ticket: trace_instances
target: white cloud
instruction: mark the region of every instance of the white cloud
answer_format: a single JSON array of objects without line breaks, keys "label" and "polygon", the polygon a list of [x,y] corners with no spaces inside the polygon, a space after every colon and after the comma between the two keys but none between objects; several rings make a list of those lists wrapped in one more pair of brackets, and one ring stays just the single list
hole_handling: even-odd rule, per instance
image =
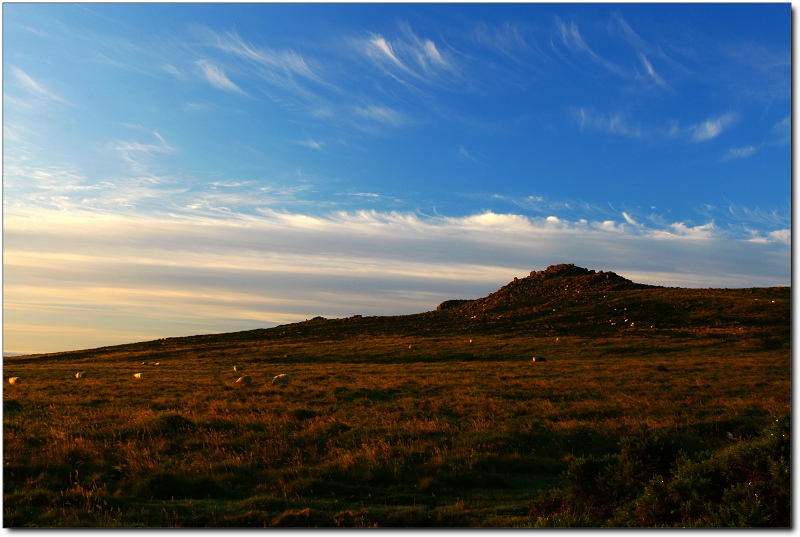
[{"label": "white cloud", "polygon": [[734,124],[737,118],[735,114],[729,112],[718,117],[709,119],[699,124],[690,127],[690,139],[694,142],[702,142],[714,139],[721,135],[727,128]]},{"label": "white cloud", "polygon": [[379,61],[388,59],[391,63],[405,71],[410,71],[405,65],[394,53],[390,44],[380,35],[371,34],[366,51],[367,55],[374,58]]},{"label": "white cloud", "polygon": [[155,155],[163,155],[175,153],[177,149],[172,146],[156,131],[150,131],[137,126],[131,126],[137,130],[143,131],[155,138],[155,143],[151,142],[150,143],[128,140],[115,140],[111,142],[109,146],[111,150],[119,154],[124,161],[130,164],[132,169],[138,173],[149,173],[149,168],[147,164],[150,158]]},{"label": "white cloud", "polygon": [[318,141],[309,139],[309,140],[298,141],[297,144],[313,149],[319,150],[323,149],[325,145],[325,141]]},{"label": "white cloud", "polygon": [[507,21],[499,26],[490,26],[482,22],[478,23],[473,33],[476,41],[497,51],[517,63],[522,63],[533,55],[537,56],[541,54],[533,41],[529,42],[525,29],[519,24],[511,21]]},{"label": "white cloud", "polygon": [[212,85],[220,89],[241,94],[245,94],[245,92],[228,78],[221,68],[205,60],[198,60],[196,63],[201,69],[207,81]]},{"label": "white cloud", "polygon": [[[716,228],[713,222],[695,226],[688,226],[682,222],[678,222],[671,224],[673,238],[678,237],[696,239],[709,239],[713,238]],[[664,235],[659,235],[663,237]]]},{"label": "white cloud", "polygon": [[475,160],[469,152],[463,145],[460,145],[458,151],[457,150],[457,155],[459,158],[468,160],[474,162]]},{"label": "white cloud", "polygon": [[638,125],[633,125],[619,114],[604,114],[582,108],[574,108],[570,110],[572,116],[582,129],[587,129],[603,131],[618,135],[634,138],[640,138],[644,136],[644,133]]},{"label": "white cloud", "polygon": [[[414,213],[365,210],[318,215],[261,208],[256,215],[186,212],[145,219],[135,213],[116,214],[107,209],[57,211],[15,206],[4,215],[4,297],[8,323],[25,324],[32,316],[51,326],[107,326],[108,337],[87,333],[81,348],[119,342],[118,335],[128,330],[130,340],[215,331],[228,331],[302,320],[313,316],[386,315],[429,311],[444,299],[485,297],[515,277],[565,261],[594,269],[611,270],[644,283],[736,286],[789,284],[790,230],[782,229],[763,234],[765,241],[734,238],[711,223],[696,225],[672,221],[659,228],[647,227],[625,212],[621,220],[572,220],[554,215],[538,218],[487,211],[462,217],[429,217]],[[35,342],[16,340],[13,349],[34,351]],[[240,187],[224,183],[225,191]]]},{"label": "white cloud", "polygon": [[648,78],[653,81],[658,85],[664,88],[668,88],[669,87],[660,75],[657,74],[651,63],[645,55],[639,52],[639,57],[645,72]]},{"label": "white cloud", "polygon": [[166,63],[161,66],[162,70],[170,75],[175,78],[182,81],[186,80],[186,77],[178,68],[171,64]]},{"label": "white cloud", "polygon": [[445,75],[452,76],[458,74],[458,68],[451,56],[444,51],[431,39],[424,39],[417,36],[408,24],[401,24],[402,37],[390,40],[380,34],[370,33],[368,38],[356,41],[357,49],[374,63],[382,68],[387,75],[404,84],[412,82],[427,85],[441,85],[445,80]]},{"label": "white cloud", "polygon": [[312,67],[303,55],[291,49],[283,50],[274,50],[270,48],[258,46],[247,42],[235,32],[220,34],[209,29],[200,30],[201,35],[209,41],[211,45],[225,52],[246,60],[251,65],[259,68],[255,73],[264,80],[275,86],[292,90],[296,92],[306,93],[294,77],[298,77],[325,85],[328,85]]},{"label": "white cloud", "polygon": [[[688,140],[692,142],[703,142],[715,139],[739,120],[737,114],[731,112],[682,128],[676,120],[669,121],[658,127],[643,125],[631,121],[619,113],[605,113],[582,107],[572,107],[569,112],[574,121],[583,129],[605,132],[636,139],[647,139],[659,137]],[[732,149],[726,158],[739,158],[751,155],[755,148],[748,154],[748,148]]]},{"label": "white cloud", "polygon": [[780,121],[774,125],[773,130],[778,133],[783,133],[791,129],[791,117],[787,116]]},{"label": "white cloud", "polygon": [[593,62],[618,75],[625,75],[624,71],[618,66],[599,55],[586,43],[579,30],[577,24],[573,21],[568,25],[556,16],[555,22],[557,30],[561,38],[562,44],[576,56],[584,55],[589,57]]},{"label": "white cloud", "polygon": [[626,221],[627,222],[632,225],[637,227],[641,226],[631,215],[626,212],[623,211],[621,214]]},{"label": "white cloud", "polygon": [[29,94],[38,99],[44,101],[51,101],[63,104],[69,104],[67,100],[48,89],[41,83],[35,80],[25,72],[15,66],[10,66],[11,73],[19,86]]},{"label": "white cloud", "polygon": [[386,106],[370,105],[364,106],[357,106],[353,108],[353,112],[358,116],[365,119],[394,126],[398,126],[403,125],[406,121],[404,114],[399,111]]},{"label": "white cloud", "polygon": [[756,153],[757,149],[755,146],[745,146],[747,147],[732,148],[727,152],[726,158],[746,158],[751,156]]},{"label": "white cloud", "polygon": [[768,236],[771,241],[782,243],[787,245],[791,245],[791,229],[780,229],[782,230],[769,231]]}]

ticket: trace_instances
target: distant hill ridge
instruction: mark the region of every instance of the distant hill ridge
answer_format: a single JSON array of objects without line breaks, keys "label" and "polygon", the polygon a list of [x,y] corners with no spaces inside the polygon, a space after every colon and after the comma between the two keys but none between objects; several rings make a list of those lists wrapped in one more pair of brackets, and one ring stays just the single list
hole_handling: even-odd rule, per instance
[{"label": "distant hill ridge", "polygon": [[486,297],[473,300],[450,300],[443,302],[437,307],[437,311],[456,309],[488,311],[499,308],[503,308],[526,302],[540,302],[545,303],[552,299],[562,298],[567,294],[573,294],[652,288],[656,286],[635,283],[613,272],[596,271],[570,264],[558,264],[541,271],[532,271],[529,276],[521,279],[516,278],[508,284]]}]

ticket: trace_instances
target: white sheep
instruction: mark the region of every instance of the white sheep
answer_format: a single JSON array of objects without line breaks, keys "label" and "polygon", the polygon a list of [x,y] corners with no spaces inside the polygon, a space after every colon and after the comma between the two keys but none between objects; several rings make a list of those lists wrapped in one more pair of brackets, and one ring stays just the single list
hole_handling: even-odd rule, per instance
[{"label": "white sheep", "polygon": [[248,374],[237,379],[236,383],[243,384],[248,384],[252,383],[252,379]]},{"label": "white sheep", "polygon": [[288,384],[291,379],[290,375],[286,374],[279,374],[272,379],[271,383],[272,385],[281,384]]},{"label": "white sheep", "polygon": [[534,356],[532,360],[534,362],[546,362],[546,359],[547,358]]},{"label": "white sheep", "polygon": [[234,371],[242,371],[246,368],[242,365],[234,365],[233,368]]},{"label": "white sheep", "polygon": [[88,378],[88,373],[84,371],[83,371],[75,374],[75,378],[79,378],[77,379],[84,378]]},{"label": "white sheep", "polygon": [[136,378],[141,379],[142,377],[142,373],[135,373],[134,376]]},{"label": "white sheep", "polygon": [[19,377],[10,377],[9,380],[9,384],[18,384],[21,382],[21,378]]}]

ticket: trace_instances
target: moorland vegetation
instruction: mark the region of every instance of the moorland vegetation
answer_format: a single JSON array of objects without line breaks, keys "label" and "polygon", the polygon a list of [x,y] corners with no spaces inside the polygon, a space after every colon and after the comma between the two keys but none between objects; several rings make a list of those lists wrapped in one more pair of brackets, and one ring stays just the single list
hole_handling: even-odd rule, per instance
[{"label": "moorland vegetation", "polygon": [[[684,289],[638,285],[618,275],[561,264],[516,280],[486,298],[443,302],[436,310],[414,315],[314,319],[268,329],[174,338],[88,350],[4,358],[4,378],[20,377],[20,384],[3,384],[3,523],[5,527],[344,527],[790,526],[790,288]],[[292,376],[287,385],[272,385],[271,378],[283,372]],[[245,373],[252,377],[249,386],[235,383]]]}]

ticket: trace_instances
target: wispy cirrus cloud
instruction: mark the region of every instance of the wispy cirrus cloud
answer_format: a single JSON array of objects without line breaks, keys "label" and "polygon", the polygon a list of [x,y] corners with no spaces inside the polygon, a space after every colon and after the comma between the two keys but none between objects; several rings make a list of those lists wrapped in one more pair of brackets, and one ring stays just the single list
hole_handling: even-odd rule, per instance
[{"label": "wispy cirrus cloud", "polygon": [[[701,122],[682,127],[677,120],[668,121],[661,126],[643,125],[638,122],[633,122],[619,113],[600,112],[589,108],[581,107],[571,107],[569,111],[570,116],[581,129],[602,132],[637,139],[648,139],[665,138],[680,139],[694,143],[706,142],[717,138],[738,121],[738,114],[731,112],[711,118]],[[727,158],[739,158],[749,156],[755,152],[755,148],[746,147],[731,150]]]},{"label": "wispy cirrus cloud", "polygon": [[195,63],[201,70],[206,80],[213,86],[226,91],[241,94],[247,94],[242,89],[229,79],[220,67],[206,60],[199,60]]},{"label": "wispy cirrus cloud", "polygon": [[353,107],[353,111],[358,117],[376,122],[394,126],[400,126],[407,123],[408,119],[403,112],[386,106],[370,104],[371,105],[357,106]]},{"label": "wispy cirrus cloud", "polygon": [[441,85],[447,76],[454,77],[458,72],[458,67],[453,57],[431,39],[418,37],[408,24],[401,24],[401,35],[389,40],[381,34],[370,32],[367,38],[356,40],[357,49],[390,77],[406,85]]},{"label": "wispy cirrus cloud", "polygon": [[714,74],[721,77],[732,86],[731,90],[749,99],[753,99],[764,102],[771,102],[791,99],[791,67],[792,63],[791,52],[787,50],[777,50],[768,46],[747,40],[736,42],[714,43],[714,52],[729,59],[730,63],[739,68]]},{"label": "wispy cirrus cloud", "polygon": [[690,140],[693,142],[703,142],[715,139],[736,122],[738,118],[736,114],[729,112],[719,116],[708,119],[698,124],[693,125],[688,128],[690,133]]},{"label": "wispy cirrus cloud", "polygon": [[145,132],[156,140],[153,142],[144,142],[118,139],[111,142],[109,148],[115,152],[137,172],[147,169],[146,160],[153,155],[174,153],[178,150],[171,145],[156,131],[150,131],[134,124],[133,128]]},{"label": "wispy cirrus cloud", "polygon": [[[268,85],[262,90],[279,102],[285,98],[316,102],[325,101],[320,90],[339,92],[334,84],[324,78],[318,68],[312,67],[310,60],[304,54],[292,49],[278,50],[249,42],[235,32],[220,32],[205,27],[195,28],[195,32],[209,46],[230,55],[243,62],[248,68],[247,75]],[[281,97],[284,93],[274,94],[275,91],[286,92],[285,97]]]},{"label": "wispy cirrus cloud", "polygon": [[308,139],[306,140],[302,140],[295,142],[299,145],[313,149],[318,150],[323,150],[326,144],[322,141]]},{"label": "wispy cirrus cloud", "polygon": [[311,80],[322,82],[321,78],[312,69],[302,54],[290,49],[284,50],[276,50],[266,47],[261,47],[246,41],[236,32],[218,33],[206,28],[203,33],[209,37],[213,46],[221,50],[260,65],[275,69],[274,74],[280,73],[285,77],[289,75],[296,75]]},{"label": "wispy cirrus cloud", "polygon": [[757,152],[758,148],[751,145],[752,146],[747,146],[729,149],[728,153],[722,158],[726,159],[736,159],[747,158],[753,156]]},{"label": "wispy cirrus cloud", "polygon": [[788,145],[791,141],[791,117],[787,115],[787,117],[775,124],[772,129],[771,133],[774,138],[773,143],[780,145]]},{"label": "wispy cirrus cloud", "polygon": [[615,63],[601,56],[592,49],[586,42],[581,34],[577,25],[573,20],[569,25],[556,16],[555,21],[556,31],[562,45],[576,57],[586,57],[594,63],[615,74],[620,75],[626,75],[625,70],[620,67]]},{"label": "wispy cirrus cloud", "polygon": [[507,21],[499,25],[490,25],[484,22],[478,23],[473,31],[473,39],[490,50],[496,51],[518,64],[527,63],[533,58],[543,59],[544,55],[537,45],[533,33],[514,21]]},{"label": "wispy cirrus cloud", "polygon": [[15,66],[10,66],[10,70],[16,84],[31,96],[40,101],[44,101],[55,102],[61,104],[69,104],[68,101],[49,89],[42,83],[36,80],[21,69]]},{"label": "wispy cirrus cloud", "polygon": [[789,208],[779,209],[766,209],[759,207],[748,207],[739,203],[735,204],[731,203],[725,209],[726,214],[734,221],[751,225],[768,226],[774,228],[790,227],[791,223],[791,212]]},{"label": "wispy cirrus cloud", "polygon": [[572,108],[569,113],[582,129],[586,129],[606,132],[631,138],[642,138],[645,134],[639,125],[632,124],[620,114],[606,114],[584,108]]},{"label": "wispy cirrus cloud", "polygon": [[659,74],[655,70],[651,63],[648,59],[643,53],[639,53],[639,58],[643,68],[644,73],[646,78],[652,81],[659,86],[663,88],[669,88],[669,86]]}]

